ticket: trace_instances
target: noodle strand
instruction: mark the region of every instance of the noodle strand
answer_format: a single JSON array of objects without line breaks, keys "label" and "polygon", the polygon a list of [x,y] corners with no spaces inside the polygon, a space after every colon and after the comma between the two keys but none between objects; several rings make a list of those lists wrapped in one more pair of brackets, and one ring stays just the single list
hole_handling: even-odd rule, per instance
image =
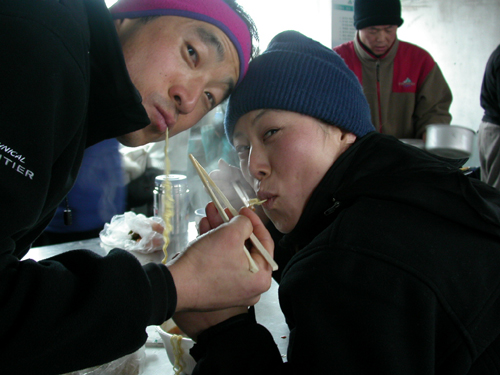
[{"label": "noodle strand", "polygon": [[175,360],[174,359],[174,364],[173,368],[175,372],[175,375],[181,375],[184,368],[182,357],[184,353],[181,345],[183,336],[179,335],[173,334],[170,339],[170,342],[172,346]]},{"label": "noodle strand", "polygon": [[168,128],[166,132],[165,149],[165,179],[163,185],[164,192],[162,206],[163,204],[163,218],[165,225],[163,233],[163,237],[164,241],[163,249],[164,257],[162,261],[163,264],[166,264],[168,256],[167,248],[170,242],[170,234],[172,230],[172,225],[171,220],[173,216],[173,203],[171,183],[169,179],[170,169],[170,162],[168,156],[168,141],[169,143]]}]

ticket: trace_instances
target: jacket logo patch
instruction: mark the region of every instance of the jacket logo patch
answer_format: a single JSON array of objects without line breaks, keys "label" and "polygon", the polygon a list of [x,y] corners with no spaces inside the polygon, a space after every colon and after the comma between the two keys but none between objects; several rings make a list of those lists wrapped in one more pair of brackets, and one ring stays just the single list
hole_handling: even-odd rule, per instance
[{"label": "jacket logo patch", "polygon": [[26,168],[25,163],[25,157],[20,153],[4,144],[0,144],[0,167],[4,166],[11,169],[29,179],[33,180],[34,176],[34,172]]},{"label": "jacket logo patch", "polygon": [[402,86],[406,88],[410,87],[415,86],[415,83],[411,81],[411,80],[408,76],[405,80],[399,83],[399,86]]}]

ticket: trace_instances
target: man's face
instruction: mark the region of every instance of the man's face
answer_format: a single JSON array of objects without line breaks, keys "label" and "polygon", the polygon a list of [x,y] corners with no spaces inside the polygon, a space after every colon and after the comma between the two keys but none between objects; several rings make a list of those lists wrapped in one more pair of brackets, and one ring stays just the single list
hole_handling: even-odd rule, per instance
[{"label": "man's face", "polygon": [[225,33],[211,24],[183,17],[162,16],[145,23],[138,19],[115,20],[126,63],[132,81],[140,93],[151,123],[145,128],[118,138],[126,146],[137,146],[156,141],[164,140],[167,128],[171,137],[195,125],[205,114],[223,101],[229,94],[239,77],[239,60],[236,49]]},{"label": "man's face", "polygon": [[373,26],[369,27],[359,30],[359,35],[361,42],[365,45],[377,56],[381,56],[385,54],[393,44],[397,36],[398,25],[382,25],[380,26]]}]

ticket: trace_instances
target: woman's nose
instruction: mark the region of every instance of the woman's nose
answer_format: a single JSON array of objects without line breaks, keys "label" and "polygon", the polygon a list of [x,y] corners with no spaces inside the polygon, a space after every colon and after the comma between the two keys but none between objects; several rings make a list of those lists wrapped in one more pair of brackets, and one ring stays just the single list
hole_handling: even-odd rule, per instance
[{"label": "woman's nose", "polygon": [[249,155],[248,162],[249,172],[252,177],[260,181],[270,174],[270,166],[268,160],[266,156],[262,151],[256,148],[252,147]]}]

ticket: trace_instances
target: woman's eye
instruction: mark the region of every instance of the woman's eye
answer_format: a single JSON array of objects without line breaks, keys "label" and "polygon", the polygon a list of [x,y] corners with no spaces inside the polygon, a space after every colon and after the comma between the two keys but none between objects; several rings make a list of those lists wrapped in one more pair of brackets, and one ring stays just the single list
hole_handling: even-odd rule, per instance
[{"label": "woman's eye", "polygon": [[210,104],[210,108],[212,109],[215,108],[216,104],[216,101],[213,95],[209,92],[205,92],[205,96],[206,95],[208,99]]},{"label": "woman's eye", "polygon": [[279,129],[272,129],[264,133],[264,137],[262,138],[266,139],[273,135],[279,131]]},{"label": "woman's eye", "polygon": [[246,154],[248,153],[249,147],[250,146],[242,145],[236,145],[235,148],[236,151],[240,158],[241,158]]},{"label": "woman's eye", "polygon": [[187,48],[188,54],[195,64],[198,62],[198,54],[194,48],[190,45],[187,45]]}]

